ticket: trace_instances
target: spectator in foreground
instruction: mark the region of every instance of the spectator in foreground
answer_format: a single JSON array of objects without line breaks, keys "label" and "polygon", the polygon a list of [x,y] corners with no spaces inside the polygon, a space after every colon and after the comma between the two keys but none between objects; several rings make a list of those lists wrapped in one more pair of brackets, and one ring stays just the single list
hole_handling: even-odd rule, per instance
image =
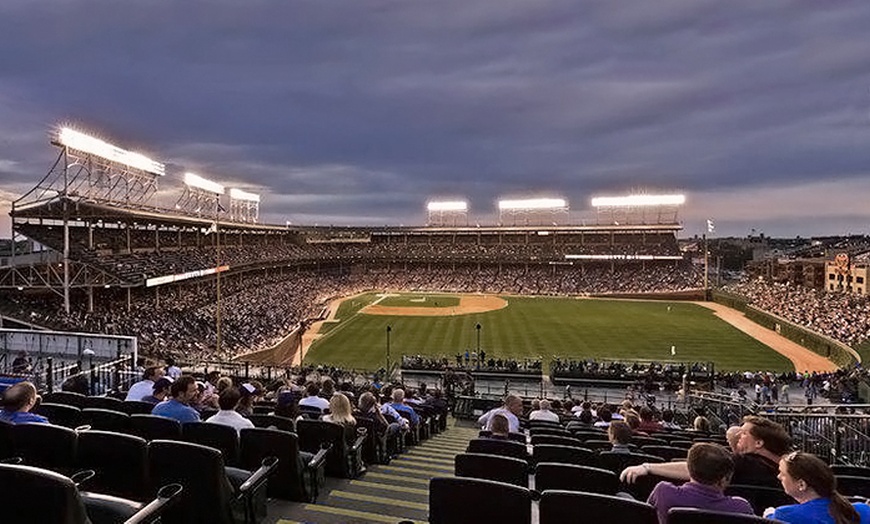
[{"label": "spectator in foreground", "polygon": [[164,376],[165,373],[162,367],[156,366],[151,366],[145,369],[144,375],[142,380],[133,384],[129,389],[125,401],[140,401],[145,397],[152,394],[154,385],[157,380]]},{"label": "spectator in foreground", "polygon": [[783,488],[787,494],[796,500],[799,504],[769,508],[764,513],[765,517],[793,524],[865,524],[870,523],[870,507],[865,503],[852,504],[836,490],[836,479],[830,467],[814,455],[802,452],[793,452],[783,458],[779,464],[779,476]]},{"label": "spectator in foreground", "polygon": [[165,400],[169,394],[172,383],[172,379],[168,377],[162,377],[154,383],[152,395],[144,397],[140,400],[156,405]]},{"label": "spectator in foreground", "polygon": [[329,408],[329,401],[319,396],[320,388],[315,382],[311,381],[306,384],[306,396],[299,401],[299,406],[305,406],[316,407],[322,411]]},{"label": "spectator in foreground", "polygon": [[25,381],[21,381],[7,388],[4,394],[2,403],[3,408],[0,412],[0,420],[13,424],[36,423],[49,424],[48,418],[29,412],[40,401],[36,388],[31,382]]},{"label": "spectator in foreground", "polygon": [[550,409],[550,402],[545,399],[539,401],[539,409],[532,411],[529,415],[529,420],[538,420],[560,422],[560,417]]},{"label": "spectator in foreground", "polygon": [[494,414],[502,414],[509,420],[509,432],[520,432],[520,426],[518,416],[522,414],[523,407],[521,398],[512,394],[505,396],[503,405],[484,414],[478,420],[478,424],[485,429],[491,431],[491,419]]},{"label": "spectator in foreground", "polygon": [[500,413],[492,415],[491,424],[491,434],[488,438],[499,440],[509,440],[509,423],[507,417]]},{"label": "spectator in foreground", "polygon": [[752,506],[743,498],[726,496],[724,492],[734,472],[734,465],[731,455],[720,445],[708,443],[696,443],[689,450],[686,464],[690,480],[681,486],[677,486],[667,481],[659,482],[650,495],[647,502],[656,508],[660,524],[666,524],[668,511],[675,507],[685,507],[733,513],[754,514]]},{"label": "spectator in foreground", "polygon": [[[772,487],[779,487],[778,473],[779,469],[779,459],[789,450],[790,438],[781,425],[766,418],[755,416],[746,416],[740,430],[740,435],[737,445],[737,453],[733,456],[734,468],[732,483]],[[626,468],[620,475],[620,480],[632,484],[636,478],[648,474],[652,474],[675,480],[690,480],[687,463],[680,461],[657,464],[644,464]]]},{"label": "spectator in foreground", "polygon": [[329,402],[329,414],[323,415],[322,420],[339,424],[346,427],[356,427],[356,421],[352,414],[352,408],[348,398],[343,393],[334,393]]},{"label": "spectator in foreground", "polygon": [[632,452],[629,446],[633,433],[629,424],[623,421],[613,421],[608,428],[608,438],[612,445],[611,452],[618,453],[630,453]]},{"label": "spectator in foreground", "polygon": [[242,397],[240,391],[234,387],[230,387],[223,390],[220,394],[218,399],[219,405],[219,412],[205,421],[209,423],[224,425],[232,427],[238,432],[245,428],[253,428],[254,424],[248,419],[239,414],[236,409]]},{"label": "spectator in foreground", "polygon": [[390,405],[395,411],[401,415],[403,413],[407,414],[411,427],[416,428],[420,423],[420,416],[415,412],[413,408],[404,403],[404,389],[395,389],[392,393],[392,401]]},{"label": "spectator in foreground", "polygon": [[195,380],[191,375],[183,375],[172,383],[170,390],[171,398],[155,406],[152,410],[153,415],[176,419],[182,423],[191,422],[196,422],[200,420],[200,415],[195,409],[190,406],[191,401],[199,394],[199,390]]}]

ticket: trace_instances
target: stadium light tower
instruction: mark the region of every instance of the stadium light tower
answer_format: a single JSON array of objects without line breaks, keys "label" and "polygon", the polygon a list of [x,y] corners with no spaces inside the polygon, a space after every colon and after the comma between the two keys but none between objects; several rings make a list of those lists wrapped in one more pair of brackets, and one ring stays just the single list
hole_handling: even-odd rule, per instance
[{"label": "stadium light tower", "polygon": [[427,210],[428,216],[427,223],[429,226],[468,225],[468,205],[466,201],[460,201],[429,201],[427,204]]},{"label": "stadium light tower", "polygon": [[498,201],[499,219],[499,224],[506,224],[506,218],[513,218],[513,225],[517,225],[517,217],[521,218],[524,225],[533,225],[556,224],[559,216],[568,214],[569,206],[567,200],[560,198],[535,198],[531,199],[508,199]]},{"label": "stadium light tower", "polygon": [[230,204],[230,219],[238,222],[255,223],[258,221],[260,195],[247,192],[237,188],[230,188],[229,192]]},{"label": "stadium light tower", "polygon": [[53,166],[34,188],[12,203],[10,215],[12,219],[13,257],[16,237],[20,235],[16,229],[15,210],[60,199],[63,215],[63,286],[64,310],[70,312],[70,285],[69,234],[70,198],[100,203],[107,203],[126,208],[143,205],[157,190],[157,180],[166,173],[164,165],[141,154],[129,151],[92,136],[68,127],[61,127],[51,136],[51,143],[61,149]]},{"label": "stadium light tower", "polygon": [[630,224],[639,223],[646,224],[648,220],[648,213],[655,216],[655,223],[677,223],[678,208],[687,202],[684,194],[664,194],[660,195],[648,194],[633,194],[635,195],[596,197],[592,198],[591,205],[596,209],[600,224],[602,212],[609,214],[609,224]]},{"label": "stadium light tower", "polygon": [[187,172],[184,176],[185,189],[176,204],[176,208],[198,216],[213,216],[213,223],[211,227],[206,233],[214,232],[216,280],[216,309],[215,318],[216,340],[216,353],[220,354],[221,346],[221,318],[222,314],[221,293],[221,257],[220,232],[219,228],[220,222],[220,212],[224,210],[220,203],[220,198],[225,192],[224,186],[193,173]]}]

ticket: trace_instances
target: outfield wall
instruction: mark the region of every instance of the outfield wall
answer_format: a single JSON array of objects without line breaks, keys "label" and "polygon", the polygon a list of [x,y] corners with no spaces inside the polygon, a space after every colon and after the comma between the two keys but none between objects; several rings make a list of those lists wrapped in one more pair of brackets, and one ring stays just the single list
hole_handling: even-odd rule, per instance
[{"label": "outfield wall", "polygon": [[742,297],[714,290],[712,294],[713,301],[743,312],[747,318],[762,326],[775,331],[784,337],[830,360],[841,367],[850,367],[861,362],[860,356],[854,349],[843,343],[826,336],[793,323],[786,319],[757,308],[751,305]]}]

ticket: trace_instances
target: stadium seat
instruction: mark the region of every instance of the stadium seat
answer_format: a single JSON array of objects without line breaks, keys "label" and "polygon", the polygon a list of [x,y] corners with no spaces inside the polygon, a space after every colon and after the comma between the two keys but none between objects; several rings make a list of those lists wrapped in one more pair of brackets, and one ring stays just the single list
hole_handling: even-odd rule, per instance
[{"label": "stadium seat", "polygon": [[530,429],[543,428],[564,429],[564,426],[559,422],[544,420],[529,420],[526,426]]},{"label": "stadium seat", "polygon": [[142,401],[128,401],[122,401],[121,410],[129,415],[144,414],[149,415],[153,409],[154,404]]},{"label": "stadium seat", "polygon": [[316,455],[324,445],[331,445],[326,460],[326,475],[341,478],[355,478],[361,471],[361,450],[365,437],[358,436],[354,429],[330,422],[302,419],[297,424],[297,432],[301,449]]},{"label": "stadium seat", "polygon": [[665,440],[657,438],[632,435],[630,442],[635,445],[639,447],[650,446],[667,446],[668,442]]},{"label": "stadium seat", "polygon": [[81,409],[85,407],[86,396],[79,393],[64,391],[58,391],[51,393],[45,394],[42,399],[43,403],[61,404],[74,407]]},{"label": "stadium seat", "polygon": [[84,408],[81,413],[81,424],[88,426],[92,429],[97,430],[119,432],[125,433],[129,432],[130,422],[130,416],[123,412],[105,409],[95,408]]},{"label": "stadium seat", "polygon": [[666,461],[670,461],[677,459],[685,460],[688,454],[688,450],[683,448],[667,446],[650,445],[652,446],[645,446],[641,448],[642,452],[647,454],[657,456],[662,458]]},{"label": "stadium seat", "polygon": [[556,436],[570,438],[574,438],[574,436],[571,432],[566,429],[559,427],[534,427],[529,430],[530,436]]},{"label": "stadium seat", "polygon": [[125,499],[94,493],[80,492],[72,479],[51,471],[28,466],[0,464],[0,505],[4,524],[50,523],[55,524],[113,524],[121,522],[152,522],[158,519],[163,511],[183,489],[180,485],[171,485],[159,490],[157,499],[146,505]]},{"label": "stadium seat", "polygon": [[870,477],[870,467],[849,465],[834,464],[830,467],[836,476],[844,475],[845,476]]},{"label": "stadium seat", "polygon": [[95,491],[139,501],[144,501],[150,497],[147,480],[147,443],[142,437],[107,431],[90,430],[78,433],[77,467],[82,469],[93,470],[96,474],[94,478],[88,481],[88,487]]},{"label": "stadium seat", "polygon": [[77,445],[77,433],[73,430],[66,427],[47,424],[29,423],[14,426],[11,431],[14,456],[22,457],[26,465],[47,469],[64,474],[72,474],[75,470],[75,465]]},{"label": "stadium seat", "polygon": [[601,439],[587,439],[582,442],[584,447],[590,449],[594,451],[610,451],[614,445],[609,440]]},{"label": "stadium seat", "polygon": [[665,461],[660,457],[639,453],[617,453],[608,451],[599,453],[597,460],[599,467],[612,471],[618,475],[627,467],[637,465],[644,463],[660,463]]},{"label": "stadium seat", "polygon": [[295,423],[293,419],[286,417],[279,416],[271,414],[256,414],[256,413],[247,417],[253,423],[255,427],[266,428],[273,427],[283,431],[296,432]]},{"label": "stadium seat", "polygon": [[149,477],[153,486],[177,483],[185,487],[184,498],[167,510],[161,520],[162,524],[252,524],[262,519],[265,509],[265,483],[269,475],[274,469],[277,461],[273,458],[265,459],[263,465],[255,472],[226,467],[220,452],[213,448],[185,442],[165,440],[154,440],[148,444],[149,466]]},{"label": "stadium seat", "polygon": [[529,458],[526,445],[516,442],[502,440],[488,439],[478,439],[471,440],[468,444],[466,452],[471,453],[475,453],[497,455],[521,459],[527,461]]},{"label": "stadium seat", "polygon": [[314,406],[298,405],[300,413],[305,419],[318,420],[323,414],[323,410]]},{"label": "stadium seat", "polygon": [[81,408],[84,409],[90,408],[97,409],[104,409],[116,411],[123,411],[123,401],[113,397],[103,396],[88,396],[83,398],[83,402]]},{"label": "stadium seat", "polygon": [[578,439],[566,437],[547,435],[531,435],[531,445],[546,444],[579,447],[585,447],[584,443]]},{"label": "stadium seat", "polygon": [[182,436],[181,424],[178,420],[152,415],[136,414],[130,416],[130,433],[141,437],[148,441],[155,440],[181,440]]},{"label": "stadium seat", "polygon": [[705,510],[693,508],[674,508],[668,511],[667,524],[756,524],[776,522],[757,516]]},{"label": "stadium seat", "polygon": [[608,495],[558,490],[546,490],[542,494],[539,506],[540,517],[539,524],[564,524],[570,522],[576,522],[581,515],[584,522],[605,522],[643,524],[660,524],[654,507],[646,503],[626,498]]},{"label": "stadium seat", "polygon": [[[520,433],[510,432],[508,435],[508,440],[521,443],[526,445],[527,439],[526,434]],[[490,438],[493,432],[486,430],[481,430],[478,434],[479,438]]]},{"label": "stadium seat", "polygon": [[501,524],[531,524],[531,491],[525,488],[505,483],[479,479],[458,478],[432,478],[429,485],[429,524],[478,524],[484,522],[491,522]]},{"label": "stadium seat", "polygon": [[540,524],[564,524],[568,522],[576,522],[578,515],[582,515],[585,522],[630,522],[634,524],[658,524],[659,520],[655,508],[646,503],[626,498],[599,494],[557,490],[548,490],[541,493],[540,512]]},{"label": "stadium seat", "polygon": [[838,491],[845,496],[854,496],[870,498],[870,477],[846,475],[836,475],[837,487]]},{"label": "stadium seat", "polygon": [[388,448],[389,445],[386,433],[380,434],[377,433],[377,426],[373,419],[358,412],[354,412],[354,416],[358,427],[365,428],[367,433],[362,449],[362,453],[363,459],[366,464],[389,464],[391,457]]},{"label": "stadium seat", "polygon": [[589,466],[596,466],[596,453],[590,449],[571,446],[566,446],[542,444],[533,446],[533,459],[534,463],[547,462],[551,462]]},{"label": "stadium seat", "polygon": [[13,446],[11,433],[14,426],[11,424],[4,421],[0,421],[0,460],[11,457],[13,453]]},{"label": "stadium seat", "polygon": [[755,511],[756,515],[762,515],[765,509],[769,507],[777,507],[796,503],[794,499],[788,495],[781,489],[763,486],[743,485],[734,484],[726,487],[725,494],[731,496],[738,496],[747,500],[752,506]]},{"label": "stadium seat", "polygon": [[229,426],[204,422],[191,422],[182,425],[182,440],[193,443],[211,447],[219,450],[223,455],[225,464],[229,466],[237,466],[239,459],[239,434],[235,428]]},{"label": "stadium seat", "polygon": [[41,403],[31,411],[34,413],[46,417],[52,424],[62,426],[73,429],[81,425],[81,410],[77,407],[65,404],[51,403]]},{"label": "stadium seat", "polygon": [[547,490],[565,490],[614,495],[618,492],[620,483],[617,475],[610,471],[587,466],[549,462],[539,462],[535,468],[535,489],[540,492]]},{"label": "stadium seat", "polygon": [[302,502],[316,502],[320,486],[323,482],[325,459],[328,449],[321,449],[317,455],[303,457],[300,452],[298,436],[294,433],[270,428],[244,428],[240,434],[240,463],[243,468],[254,469],[266,458],[272,456],[279,458],[276,470],[268,485],[268,495],[279,499]]},{"label": "stadium seat", "polygon": [[467,477],[497,481],[528,488],[529,480],[529,467],[526,461],[514,458],[495,455],[472,453],[457,454],[454,459],[455,473],[456,477]]}]

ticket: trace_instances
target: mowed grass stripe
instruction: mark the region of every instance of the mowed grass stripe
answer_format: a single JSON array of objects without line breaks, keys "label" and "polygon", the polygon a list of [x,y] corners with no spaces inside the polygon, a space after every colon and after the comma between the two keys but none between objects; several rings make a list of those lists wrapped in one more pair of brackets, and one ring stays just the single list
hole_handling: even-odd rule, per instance
[{"label": "mowed grass stripe", "polygon": [[[466,349],[476,350],[476,322],[481,324],[481,345],[489,357],[525,358],[543,356],[547,367],[552,354],[570,358],[604,358],[634,360],[645,359],[714,362],[717,370],[745,370],[749,369],[792,370],[793,366],[786,358],[719,319],[708,309],[687,302],[637,301],[510,296],[508,307],[487,313],[441,317],[381,316],[360,314],[342,320],[343,327],[316,341],[306,357],[306,363],[328,363],[358,369],[376,369],[384,365],[385,327],[391,325],[391,352],[395,362],[403,354],[443,355],[450,358]],[[669,350],[672,345],[677,349],[673,358]],[[356,301],[373,300],[369,297],[357,297]]]}]

